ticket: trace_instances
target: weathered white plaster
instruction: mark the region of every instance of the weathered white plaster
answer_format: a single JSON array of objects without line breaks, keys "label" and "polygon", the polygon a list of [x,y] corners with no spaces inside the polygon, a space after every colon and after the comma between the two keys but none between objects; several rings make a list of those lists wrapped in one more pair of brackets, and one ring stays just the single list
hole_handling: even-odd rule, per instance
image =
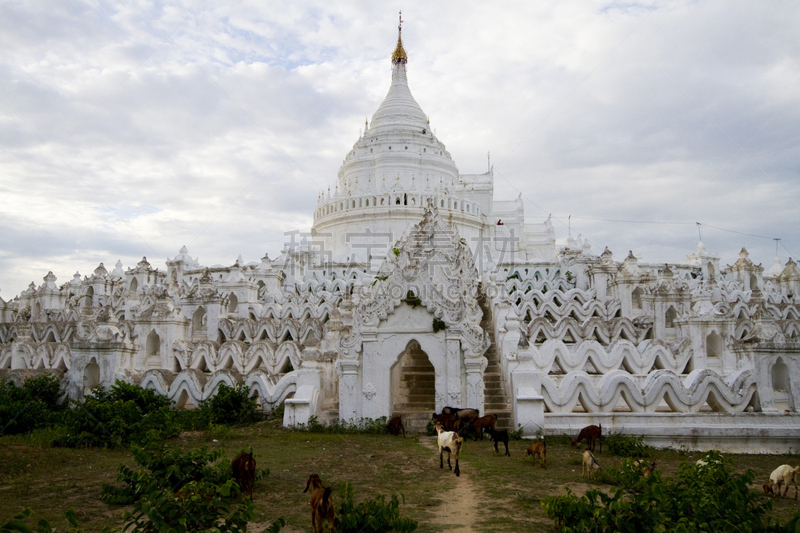
[{"label": "weathered white plaster", "polygon": [[221,384],[247,384],[265,410],[285,405],[285,425],[306,424],[310,418],[355,420],[395,415],[428,417],[448,404],[498,413],[501,424],[528,435],[574,433],[587,424],[602,423],[605,431],[641,434],[654,444],[742,451],[796,451],[800,446],[800,305],[800,270],[793,260],[764,269],[743,249],[736,264],[724,266],[701,242],[683,264],[649,264],[630,252],[620,261],[608,249],[595,256],[587,239],[569,237],[558,247],[551,221],[526,221],[522,199],[494,200],[494,171],[462,175],[409,89],[406,53],[398,39],[387,96],[344,159],[333,188],[320,195],[310,233],[289,235],[291,243],[277,255],[246,264],[241,256],[228,266],[205,267],[184,248],[160,270],[144,259],[127,271],[119,261],[110,273],[101,263],[89,277],[78,274],[59,286],[52,271],[9,302],[0,298],[0,373],[17,382],[40,371],[61,375],[70,398],[81,399],[91,386],[107,386],[120,379],[154,389],[182,406],[196,405],[213,395]]}]

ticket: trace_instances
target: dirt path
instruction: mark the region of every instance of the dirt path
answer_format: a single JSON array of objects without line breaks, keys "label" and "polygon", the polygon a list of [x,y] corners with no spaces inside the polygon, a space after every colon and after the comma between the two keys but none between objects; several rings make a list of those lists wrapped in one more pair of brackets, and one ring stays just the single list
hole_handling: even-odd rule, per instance
[{"label": "dirt path", "polygon": [[[479,508],[476,487],[469,475],[464,473],[465,462],[460,460],[461,472],[460,477],[453,476],[456,481],[455,487],[441,498],[445,503],[437,509],[435,518],[429,521],[434,524],[456,526],[452,531],[467,532],[476,532],[473,528],[477,521],[477,509]],[[435,438],[420,437],[420,444],[437,453],[438,449]]]}]

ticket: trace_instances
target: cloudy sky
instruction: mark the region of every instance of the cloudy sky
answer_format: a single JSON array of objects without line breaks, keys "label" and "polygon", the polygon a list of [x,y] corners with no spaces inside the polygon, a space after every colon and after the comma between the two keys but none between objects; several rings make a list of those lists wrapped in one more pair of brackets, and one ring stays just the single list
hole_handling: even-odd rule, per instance
[{"label": "cloudy sky", "polygon": [[8,300],[52,269],[61,284],[77,271],[89,275],[101,260],[110,270],[119,258],[128,269],[144,256],[159,268],[184,245],[205,265],[233,263],[240,253],[247,262],[278,255],[290,230],[309,230],[318,193],[334,183],[340,162],[388,91],[391,54],[396,41],[397,11],[402,8],[411,89],[462,173],[484,172],[490,150],[496,174],[495,198],[508,200],[522,193],[529,221],[538,222],[553,214],[558,239],[583,233],[598,254],[606,245],[622,260],[630,248],[645,261],[681,261],[697,247],[699,221],[705,245],[730,265],[745,245],[755,261],[771,267],[778,236],[781,261],[800,256],[800,3],[788,2],[691,1],[627,3],[597,1],[517,2],[406,1],[395,6],[382,2],[216,2],[197,0],[163,3],[129,0],[118,2],[5,2],[0,3],[0,297]]}]

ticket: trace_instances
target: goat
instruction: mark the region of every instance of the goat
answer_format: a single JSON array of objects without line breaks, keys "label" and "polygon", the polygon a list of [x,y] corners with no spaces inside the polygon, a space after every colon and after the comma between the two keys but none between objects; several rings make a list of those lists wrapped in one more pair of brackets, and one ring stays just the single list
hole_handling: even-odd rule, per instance
[{"label": "goat", "polygon": [[637,460],[633,462],[634,466],[641,469],[640,474],[644,477],[648,477],[655,471],[656,465],[656,461],[649,463],[643,460]]},{"label": "goat", "polygon": [[546,469],[546,444],[544,440],[542,440],[532,444],[527,448],[526,452],[526,456],[532,456],[532,465],[535,466],[535,460],[537,455],[539,456],[540,462],[543,469]]},{"label": "goat", "polygon": [[505,455],[510,456],[508,445],[509,437],[507,429],[498,430],[494,429],[490,426],[486,428],[486,431],[490,436],[494,443],[495,451],[499,453],[498,443],[503,442],[506,450]]},{"label": "goat", "polygon": [[253,488],[255,480],[256,468],[256,462],[253,456],[252,452],[248,453],[242,452],[232,460],[231,464],[234,478],[237,482],[243,494],[249,491],[251,500],[253,497]]},{"label": "goat", "polygon": [[404,439],[406,437],[404,427],[401,416],[394,416],[389,422],[386,427],[386,430],[392,435],[397,437],[402,430]]},{"label": "goat", "polygon": [[582,440],[586,440],[588,450],[594,452],[596,441],[599,441],[600,447],[600,453],[602,453],[602,425],[590,425],[582,429],[576,439],[572,441],[571,446],[576,447]]},{"label": "goat", "polygon": [[[467,408],[456,408],[447,406],[442,409],[442,414],[454,415],[460,424],[467,422],[473,418],[477,418],[480,417],[479,411],[477,409]],[[454,426],[457,430],[458,424],[454,422]]]},{"label": "goat", "polygon": [[483,417],[471,419],[467,428],[476,428],[476,434],[474,440],[477,441],[479,436],[482,441],[483,439],[483,430],[490,428],[495,431],[498,417],[496,414],[488,415]]},{"label": "goat", "polygon": [[800,466],[793,468],[789,465],[781,465],[771,473],[768,483],[763,486],[765,494],[771,493],[776,496],[776,493],[774,487],[777,487],[777,495],[780,495],[781,486],[785,485],[783,496],[784,498],[788,494],[789,484],[793,484],[795,487],[795,500],[798,500],[798,487],[796,481],[796,476],[800,470]]},{"label": "goat", "polygon": [[449,413],[445,413],[441,414],[433,413],[431,419],[433,421],[441,425],[446,431],[452,431],[456,428],[454,426],[457,419],[456,414]]},{"label": "goat", "polygon": [[459,459],[460,450],[464,439],[454,432],[445,430],[439,423],[433,425],[438,434],[438,444],[440,456],[440,468],[443,468],[443,452],[448,452],[448,468],[453,469],[450,460],[451,454],[455,459],[456,463],[455,468],[456,477],[460,476]]},{"label": "goat", "polygon": [[600,466],[596,459],[591,451],[587,449],[587,450],[583,452],[582,465],[582,477],[584,477],[584,472],[586,470],[588,479],[592,479],[593,470],[599,470]]},{"label": "goat", "polygon": [[332,487],[324,487],[320,478],[317,474],[311,474],[308,480],[304,493],[311,489],[310,505],[312,510],[312,527],[313,533],[321,533],[323,528],[323,520],[327,518],[330,529],[330,533],[334,533],[334,522],[335,516],[334,505],[331,497]]}]

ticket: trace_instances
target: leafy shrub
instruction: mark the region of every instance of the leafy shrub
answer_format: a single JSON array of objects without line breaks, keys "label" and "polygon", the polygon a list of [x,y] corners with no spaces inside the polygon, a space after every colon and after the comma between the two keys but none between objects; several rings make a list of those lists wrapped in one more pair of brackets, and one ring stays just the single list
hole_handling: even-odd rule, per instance
[{"label": "leafy shrub", "polygon": [[640,436],[636,436],[619,434],[615,434],[605,438],[604,443],[609,451],[614,455],[624,457],[635,457],[633,458],[649,457],[650,453],[650,447],[644,443],[644,439]]},{"label": "leafy shrub", "polygon": [[171,402],[154,391],[118,381],[108,390],[98,388],[93,390],[90,396],[64,415],[62,434],[52,442],[55,446],[73,447],[119,447],[134,443],[154,442],[177,434],[180,429],[170,408]]},{"label": "leafy shrub", "polygon": [[129,504],[135,502],[150,490],[152,486],[169,488],[174,492],[181,490],[184,485],[190,482],[204,480],[216,485],[222,484],[232,477],[232,471],[229,462],[221,461],[223,452],[219,450],[210,452],[205,447],[184,452],[158,445],[152,445],[146,448],[134,447],[132,453],[135,461],[139,468],[134,470],[124,465],[119,467],[118,480],[125,484],[123,488],[104,484],[101,498],[108,504]]},{"label": "leafy shrub", "polygon": [[249,498],[234,504],[239,492],[235,481],[230,479],[219,487],[207,481],[193,481],[185,485],[181,491],[176,493],[162,487],[153,487],[136,502],[133,511],[123,513],[124,530],[135,532],[173,532],[177,533],[198,532],[220,533],[225,532],[245,533],[247,529],[247,522],[255,517],[255,506]]},{"label": "leafy shrub", "polygon": [[390,502],[386,503],[384,495],[378,495],[373,499],[355,505],[353,500],[354,492],[352,484],[346,483],[339,490],[341,502],[335,521],[335,530],[340,533],[380,533],[394,531],[401,533],[412,532],[417,528],[417,522],[409,518],[401,518],[399,507],[401,497],[404,501],[403,496],[392,495]]},{"label": "leafy shrub", "polygon": [[44,374],[26,379],[21,387],[17,387],[9,380],[0,380],[0,434],[7,435],[27,433],[36,429],[50,426],[59,420],[59,413],[63,411],[65,407],[60,403],[64,393],[60,388],[60,380],[52,374]]},{"label": "leafy shrub", "polygon": [[523,436],[523,429],[521,428],[515,431],[509,430],[508,431],[509,439],[512,440],[522,440]]},{"label": "leafy shrub", "polygon": [[676,531],[688,533],[706,531],[767,532],[794,531],[800,519],[800,513],[785,527],[764,516],[772,507],[772,501],[764,502],[758,493],[750,490],[748,486],[754,480],[754,474],[750,469],[744,474],[733,473],[731,460],[723,459],[717,451],[709,455],[712,459],[707,467],[699,469],[685,463],[680,468],[675,477],[664,477],[657,471],[647,478],[640,477],[629,460],[620,471],[606,470],[620,486],[611,488],[610,495],[596,489],[589,489],[580,499],[567,488],[567,494],[543,499],[542,504],[547,514],[555,523],[559,531],[575,533],[599,533],[623,531]]},{"label": "leafy shrub", "polygon": [[434,428],[435,421],[433,419],[429,420],[426,426],[426,435],[429,436],[436,436],[437,434],[436,430]]},{"label": "leafy shrub", "polygon": [[[152,446],[146,449],[137,448],[132,451],[139,469],[134,470],[123,465],[119,467],[118,480],[124,483],[123,487],[104,485],[101,498],[109,504],[134,504],[133,511],[122,514],[126,531],[139,532],[245,532],[247,523],[255,517],[255,507],[249,498],[240,499],[240,488],[232,476],[231,462],[222,459],[222,451],[218,450],[210,452],[205,448],[184,452],[160,446]],[[280,518],[267,531],[275,533],[286,523]],[[256,480],[269,474],[268,469],[256,472]]]},{"label": "leafy shrub", "polygon": [[201,413],[205,414],[209,423],[229,425],[244,425],[256,421],[256,399],[250,397],[250,389],[245,385],[239,385],[231,387],[223,383],[219,385],[217,392],[200,406]]}]

